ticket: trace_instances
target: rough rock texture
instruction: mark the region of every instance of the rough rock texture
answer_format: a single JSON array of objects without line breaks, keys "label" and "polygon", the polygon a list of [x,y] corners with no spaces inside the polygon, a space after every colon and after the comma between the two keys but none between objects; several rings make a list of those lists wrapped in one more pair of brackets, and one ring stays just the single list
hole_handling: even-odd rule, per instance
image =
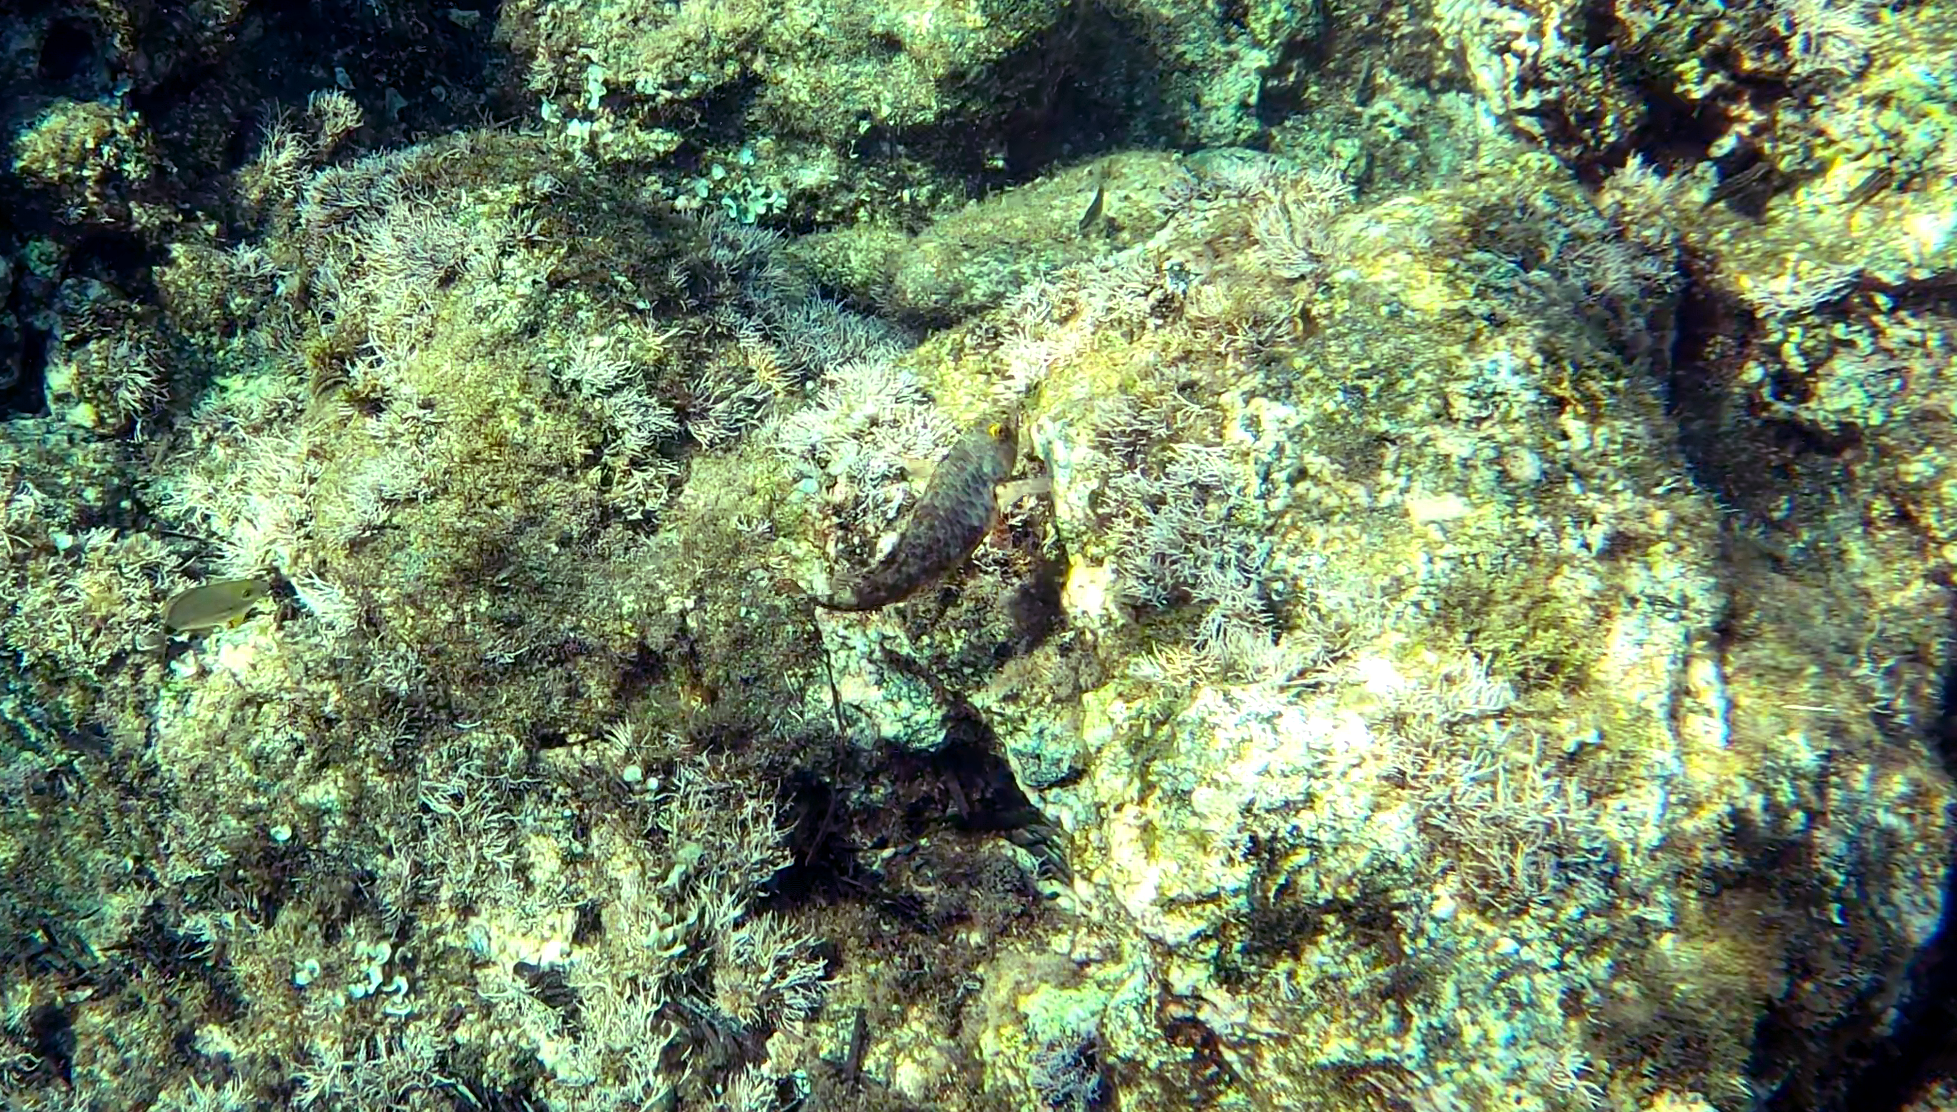
[{"label": "rough rock texture", "polygon": [[[1071,984],[1008,989],[1025,1025],[989,1062],[997,1090],[1042,1089],[1041,1064],[1074,1044],[1093,1048],[1126,1100],[1167,1105],[1197,1082],[1215,1101],[1297,1108],[1416,1097],[1440,1107],[1718,1106],[1744,1085],[1826,1101],[1842,1082],[1835,1055],[1883,1031],[1911,960],[1938,924],[1948,840],[1949,783],[1918,739],[1942,659],[1934,623],[1885,627],[1935,589],[1920,577],[1828,584],[1765,568],[1690,476],[1662,402],[1654,349],[1628,333],[1670,320],[1667,260],[1627,240],[1544,159],[1520,154],[1457,184],[1339,213],[1323,181],[1267,164],[1198,172],[1184,212],[1148,243],[1058,278],[1010,307],[993,350],[963,360],[1033,377],[1034,440],[1054,477],[1055,530],[1070,560],[1063,597],[1069,637],[1040,650],[1070,682],[1083,671],[1065,653],[1092,653],[1101,682],[1034,694],[996,684],[980,700],[1034,802],[1062,828],[1080,919]],[[987,983],[1016,984],[1015,963]]]},{"label": "rough rock texture", "polygon": [[[25,93],[0,108],[16,205],[0,229],[0,876],[0,1103],[9,1108],[1098,1109],[1860,1109],[1936,1102],[1948,1038],[1949,619],[1957,520],[1951,485],[1953,114],[1932,65],[1952,54],[1949,4],[1529,5],[842,5],[511,3],[498,10],[101,2],[6,17],[0,67]],[[900,604],[863,615],[818,611],[806,596],[885,552],[945,448],[1002,405],[1021,409],[1032,488],[967,564]],[[161,615],[182,590],[235,577],[270,583],[273,596],[222,627],[171,634]],[[492,105],[535,127],[465,124]]]}]

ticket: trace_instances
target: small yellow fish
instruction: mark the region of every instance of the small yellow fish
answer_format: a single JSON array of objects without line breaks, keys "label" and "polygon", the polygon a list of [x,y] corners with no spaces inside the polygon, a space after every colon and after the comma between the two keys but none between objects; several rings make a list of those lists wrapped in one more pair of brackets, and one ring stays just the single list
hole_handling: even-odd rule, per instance
[{"label": "small yellow fish", "polygon": [[240,578],[215,581],[185,589],[172,596],[163,606],[161,615],[164,626],[174,632],[199,631],[223,626],[245,616],[259,600],[268,596],[271,582],[262,578]]},{"label": "small yellow fish", "polygon": [[1079,234],[1086,235],[1099,229],[1103,217],[1106,195],[1105,173],[1103,174],[1085,214],[1081,218],[1078,225]]}]

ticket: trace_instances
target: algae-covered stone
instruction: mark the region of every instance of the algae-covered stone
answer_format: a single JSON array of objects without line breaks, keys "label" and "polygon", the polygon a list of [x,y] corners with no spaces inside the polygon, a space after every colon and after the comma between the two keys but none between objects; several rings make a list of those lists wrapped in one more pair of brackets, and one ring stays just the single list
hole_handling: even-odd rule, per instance
[{"label": "algae-covered stone", "polygon": [[[1847,658],[1820,670],[1800,614],[1810,588],[1767,580],[1732,585],[1718,507],[1685,479],[1652,372],[1660,366],[1637,330],[1667,316],[1669,258],[1621,235],[1546,159],[1525,156],[1486,166],[1461,185],[1330,212],[1309,237],[1270,225],[1274,195],[1315,188],[1276,165],[1222,185],[1198,173],[1195,202],[1139,247],[1056,277],[988,350],[998,368],[1040,350],[1028,409],[1054,483],[1055,527],[1073,562],[1063,600],[1110,678],[1078,696],[1079,770],[1055,781],[1039,774],[1037,735],[1001,739],[1063,830],[1081,920],[1118,952],[1139,936],[1169,957],[1144,976],[1205,1027],[1235,1081],[1223,1088],[1254,1103],[1306,1108],[1372,1091],[1427,1095],[1460,1107],[1564,1107],[1570,1099],[1645,1102],[1667,1090],[1712,1098],[1738,1084],[1825,1087],[1826,1047],[1856,1026],[1855,991],[1900,999],[1900,974],[1937,924],[1950,786],[1917,741],[1898,765],[1890,739],[1835,712],[1872,696]],[[1737,866],[1736,826],[1754,847],[1795,846],[1839,862],[1804,880],[1845,926],[1804,927],[1808,897],[1766,899],[1698,881]],[[1747,1041],[1761,1001],[1786,991],[1784,955],[1820,947],[1832,972],[1802,989],[1834,1002],[1795,1036],[1801,1051],[1763,1072]],[[1300,246],[1329,257],[1296,284],[1255,260]],[[1699,1053],[1679,1057],[1645,1040],[1654,1023],[1690,1032]],[[1198,275],[1170,321],[1126,302],[1162,305],[1183,266]],[[1859,833],[1901,811],[1896,837],[1867,841]],[[1736,643],[1726,615],[1740,597],[1753,611]],[[1801,803],[1821,789],[1851,800],[1845,812]],[[1814,785],[1817,736],[1840,765]],[[998,718],[1009,734],[1050,720],[1007,711]],[[1739,940],[1725,926],[1739,916],[1771,928]],[[1238,262],[1197,264],[1236,236]],[[1785,876],[1761,872],[1758,891],[1785,891]],[[1151,1081],[1123,1089],[1146,1105]]]}]

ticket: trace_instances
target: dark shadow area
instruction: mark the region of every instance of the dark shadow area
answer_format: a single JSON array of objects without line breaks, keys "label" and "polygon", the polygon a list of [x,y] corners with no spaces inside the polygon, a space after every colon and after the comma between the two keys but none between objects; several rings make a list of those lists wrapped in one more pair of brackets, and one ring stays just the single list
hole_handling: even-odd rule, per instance
[{"label": "dark shadow area", "polygon": [[[1895,1112],[1908,1106],[1936,1081],[1957,1077],[1957,924],[1952,923],[1952,909],[1957,909],[1957,868],[1946,873],[1942,901],[1946,913],[1937,933],[1924,948],[1910,970],[1907,1000],[1892,1037],[1878,1047],[1848,1086],[1844,1108],[1856,1112]],[[1946,771],[1957,773],[1957,666],[1943,676],[1941,695],[1942,711],[1928,739]]]},{"label": "dark shadow area", "polygon": [[[1756,323],[1744,311],[1688,285],[1679,306],[1671,376],[1664,386],[1687,467],[1698,485],[1714,494],[1724,504],[1744,512],[1737,528],[1770,528],[1771,509],[1790,493],[1836,487],[1844,455],[1857,447],[1860,438],[1828,437],[1786,421],[1771,421],[1752,411],[1734,380],[1756,338]],[[1803,525],[1798,510],[1784,528],[1793,533]]]},{"label": "dark shadow area", "polygon": [[[1736,624],[1800,625],[1822,656],[1852,653],[1853,627],[1810,620],[1829,611],[1831,569],[1838,558],[1825,539],[1843,528],[1836,504],[1858,458],[1873,449],[1859,428],[1822,429],[1761,409],[1753,399],[1763,393],[1795,403],[1805,400],[1806,384],[1790,378],[1760,391],[1737,380],[1762,340],[1762,328],[1744,309],[1688,286],[1682,300],[1667,400],[1690,475],[1727,509],[1721,561]],[[1739,891],[1732,919],[1806,940],[1788,948],[1786,976],[1804,989],[1772,1001],[1754,1031],[1749,1073],[1772,1085],[1760,1106],[1770,1112],[1898,1112],[1926,1085],[1957,1068],[1957,971],[1949,922],[1915,955],[1900,994],[1900,1015],[1892,1024],[1885,1015],[1892,985],[1872,983],[1861,970],[1881,967],[1882,956],[1831,951],[1831,933],[1813,927],[1839,914],[1860,920],[1844,937],[1878,939],[1907,953],[1914,940],[1898,937],[1893,912],[1869,901],[1843,900],[1832,890],[1789,889],[1784,878],[1821,876],[1829,866],[1812,858],[1818,847],[1778,838],[1750,844],[1749,826],[1737,823],[1729,837],[1744,854],[1750,884],[1781,877],[1780,885],[1751,901]],[[1957,671],[1941,678],[1940,715],[1925,738],[1876,724],[1895,745],[1929,744],[1947,770],[1957,767]],[[1736,162],[1729,196],[1717,199],[1738,211],[1765,201],[1776,184]],[[1815,774],[1800,810],[1825,814],[1835,784],[1826,765]],[[1932,291],[1896,291],[1892,296],[1941,306],[1945,295]],[[1776,614],[1760,609],[1808,595],[1808,607]],[[1760,578],[1779,578],[1792,592],[1764,591],[1753,585]],[[1945,875],[1943,906],[1957,906],[1957,881]],[[1770,921],[1759,918],[1774,903],[1799,914]],[[1700,882],[1720,892],[1731,879],[1709,876]],[[1816,1067],[1789,1074],[1787,1062],[1816,1061]],[[1826,328],[1831,310],[1823,309],[1817,326]]]},{"label": "dark shadow area", "polygon": [[150,119],[189,189],[213,173],[233,170],[256,151],[270,105],[301,112],[313,93],[336,88],[359,104],[364,118],[362,129],[346,140],[347,147],[363,149],[403,145],[477,124],[489,113],[487,91],[494,52],[490,40],[499,4],[470,5],[476,17],[459,22],[448,5],[372,5],[351,0],[336,3],[274,0],[256,5],[239,24],[250,32],[207,43],[189,9],[171,9],[162,38],[187,45],[184,57],[153,82],[137,85],[130,103]]},{"label": "dark shadow area", "polygon": [[44,383],[46,334],[34,329],[14,329],[6,317],[0,317],[0,420],[17,416],[36,416],[46,412]]},{"label": "dark shadow area", "polygon": [[993,105],[976,118],[944,120],[923,134],[890,136],[895,148],[926,159],[964,179],[975,196],[1034,180],[1055,168],[1123,148],[1179,145],[1163,103],[1162,84],[1169,63],[1154,48],[1151,31],[1133,15],[1088,2],[1076,6],[1072,18],[989,67],[984,77],[997,87]]},{"label": "dark shadow area", "polygon": [[[1029,849],[1047,871],[1065,872],[1050,826],[1017,784],[988,727],[967,707],[948,716],[945,746],[929,753],[914,753],[885,748],[872,755],[838,744],[826,768],[803,768],[784,785],[785,810],[794,827],[789,839],[793,863],[773,877],[766,898],[780,906],[842,901],[867,902],[887,914],[920,926],[939,917],[926,913],[925,902],[891,886],[889,876],[863,863],[880,851],[916,846],[925,840],[942,840],[960,854],[979,849],[991,838],[1002,838]],[[880,807],[850,808],[837,784],[882,783],[891,794]],[[933,868],[957,868],[948,857]],[[1029,878],[1022,895],[1033,896]]]},{"label": "dark shadow area", "polygon": [[85,21],[72,17],[64,17],[50,24],[43,36],[36,66],[36,79],[50,86],[77,89],[90,85],[100,85],[105,74],[97,47],[93,28]]}]

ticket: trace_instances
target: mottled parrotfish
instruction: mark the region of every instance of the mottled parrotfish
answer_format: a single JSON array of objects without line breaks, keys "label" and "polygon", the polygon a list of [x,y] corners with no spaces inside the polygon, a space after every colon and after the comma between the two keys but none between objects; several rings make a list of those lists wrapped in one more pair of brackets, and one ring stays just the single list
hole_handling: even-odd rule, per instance
[{"label": "mottled parrotfish", "polygon": [[817,605],[838,610],[867,612],[905,599],[967,559],[997,522],[1000,506],[1040,485],[1029,484],[1029,490],[1002,492],[1001,487],[1014,468],[1019,451],[1018,430],[1014,416],[994,416],[965,434],[933,472],[917,505],[892,549],[862,576],[828,596],[813,596]]}]

